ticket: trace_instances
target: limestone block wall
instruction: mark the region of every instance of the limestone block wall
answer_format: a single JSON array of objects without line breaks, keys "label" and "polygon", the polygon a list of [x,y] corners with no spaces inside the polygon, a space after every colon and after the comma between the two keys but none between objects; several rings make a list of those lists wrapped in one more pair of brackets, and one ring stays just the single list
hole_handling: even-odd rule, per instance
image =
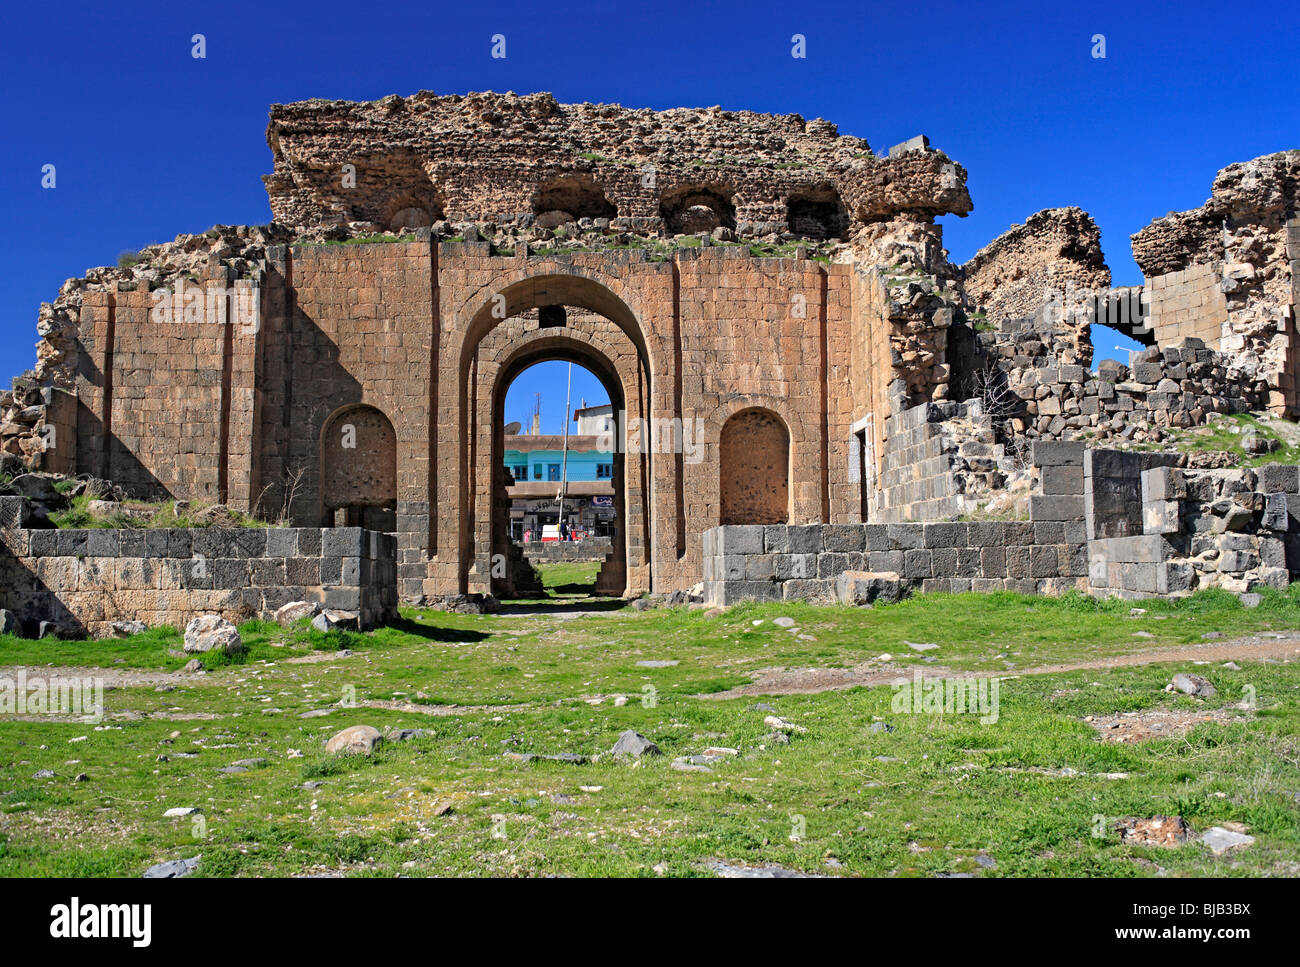
[{"label": "limestone block wall", "polygon": [[1222,332],[1228,317],[1227,303],[1221,288],[1220,265],[1197,262],[1184,269],[1149,278],[1145,285],[1149,308],[1148,323],[1153,330],[1157,344],[1162,346],[1174,344],[1188,337],[1200,338],[1210,349],[1219,349]]},{"label": "limestone block wall", "polygon": [[[150,626],[184,626],[194,615],[213,612],[237,623],[255,618],[270,619],[278,607],[295,600],[317,601],[327,607],[356,612],[365,628],[397,617],[395,547],[391,536],[356,528],[135,529],[35,529],[7,525],[0,532],[0,607],[15,612],[30,634],[42,620],[54,621],[63,634],[100,636],[111,633],[112,621],[139,620]],[[16,508],[2,508],[0,518],[13,521],[19,516]],[[22,498],[0,498],[5,504]]]}]

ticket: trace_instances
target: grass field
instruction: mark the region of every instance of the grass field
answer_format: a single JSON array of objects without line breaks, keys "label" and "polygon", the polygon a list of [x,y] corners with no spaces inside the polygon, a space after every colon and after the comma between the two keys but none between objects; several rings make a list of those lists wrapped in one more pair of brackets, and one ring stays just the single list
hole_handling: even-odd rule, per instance
[{"label": "grass field", "polygon": [[[1229,647],[1232,637],[1300,630],[1300,585],[1249,610],[1228,594],[1204,593],[1178,603],[1151,601],[1135,616],[1129,603],[1014,595],[922,595],[879,609],[746,604],[715,615],[688,608],[588,611],[533,605],[527,612],[477,616],[404,609],[400,624],[365,634],[330,634],[257,622],[241,627],[249,652],[200,676],[183,673],[180,633],[160,628],[126,641],[36,642],[0,637],[0,676],[70,673],[104,677],[106,716],[99,724],[0,714],[0,875],[140,875],[152,862],[201,855],[198,875],[586,875],[712,875],[708,863],[765,864],[827,875],[1298,875],[1300,868],[1300,642],[1273,641],[1274,654],[1260,659],[1243,643],[1233,669],[1223,659],[1109,667],[1095,661],[1179,647]],[[909,680],[916,669],[936,678],[972,673],[1000,679],[995,722],[970,714],[900,710],[891,678]],[[1110,827],[1118,819],[1180,814],[1197,832],[1224,823],[1255,836],[1253,845],[1216,856],[1197,841],[1169,849],[1123,844]],[[425,731],[366,756],[327,757],[323,741],[354,724]],[[511,753],[599,755],[630,728],[657,742],[664,755],[635,761],[521,761]],[[1187,720],[1168,736],[1126,743],[1104,741],[1096,720],[1125,713]],[[594,564],[543,568],[553,600],[581,606]],[[1165,692],[1179,670],[1204,674],[1218,691],[1206,700]],[[704,760],[706,771],[680,771],[672,762],[712,747],[735,749]],[[1039,666],[1087,663],[1103,666],[1024,675]],[[172,807],[197,807],[202,818],[163,818]],[[771,714],[785,719],[788,730],[763,724]]]}]

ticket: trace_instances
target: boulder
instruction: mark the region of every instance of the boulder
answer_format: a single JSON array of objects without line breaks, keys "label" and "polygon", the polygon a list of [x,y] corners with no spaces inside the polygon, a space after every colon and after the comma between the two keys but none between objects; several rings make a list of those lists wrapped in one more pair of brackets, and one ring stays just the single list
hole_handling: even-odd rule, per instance
[{"label": "boulder", "polygon": [[114,637],[125,638],[140,634],[148,629],[144,622],[137,620],[119,620],[111,622],[109,626],[112,632]]},{"label": "boulder", "polygon": [[876,603],[886,604],[898,602],[902,596],[902,585],[899,574],[892,572],[845,571],[836,578],[836,598],[840,603],[863,607],[871,607]]},{"label": "boulder", "polygon": [[381,734],[374,726],[358,725],[342,730],[327,741],[325,748],[326,752],[332,754],[353,754],[368,755],[384,741]]},{"label": "boulder", "polygon": [[236,627],[230,622],[216,614],[205,614],[194,618],[187,624],[184,634],[184,651],[188,653],[207,652],[215,649],[223,651],[228,654],[237,654],[245,649]]},{"label": "boulder", "polygon": [[143,874],[143,878],[178,878],[183,877],[197,869],[200,861],[200,856],[160,863],[149,867]]},{"label": "boulder", "polygon": [[320,603],[301,601],[294,601],[286,604],[277,609],[274,616],[275,621],[282,626],[286,626],[298,620],[318,615],[322,609]]},{"label": "boulder", "polygon": [[322,632],[329,632],[337,630],[359,630],[359,616],[354,612],[332,609],[324,609],[312,619],[312,628]]},{"label": "boulder", "polygon": [[55,479],[48,476],[31,473],[26,473],[13,478],[10,485],[15,491],[31,500],[58,506],[65,505],[66,499],[55,487]]},{"label": "boulder", "polygon": [[610,755],[617,757],[639,758],[645,755],[655,756],[663,754],[655,743],[633,730],[625,730],[620,736],[610,751]]},{"label": "boulder", "polygon": [[0,608],[0,634],[18,636],[22,636],[22,626],[16,615],[11,611]]},{"label": "boulder", "polygon": [[1172,683],[1174,688],[1185,694],[1205,698],[1214,696],[1216,691],[1213,685],[1203,676],[1187,673],[1178,673],[1173,678]]}]

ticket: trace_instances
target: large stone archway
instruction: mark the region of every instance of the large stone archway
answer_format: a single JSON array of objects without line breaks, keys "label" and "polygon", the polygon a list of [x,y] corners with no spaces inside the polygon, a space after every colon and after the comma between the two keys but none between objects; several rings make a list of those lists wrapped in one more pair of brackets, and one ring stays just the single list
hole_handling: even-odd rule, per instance
[{"label": "large stone archway", "polygon": [[[474,457],[476,484],[476,532],[488,523],[493,593],[509,592],[511,575],[500,575],[499,562],[511,560],[512,544],[509,537],[504,496],[509,480],[503,465],[504,441],[504,400],[509,387],[522,372],[539,363],[556,360],[577,363],[597,377],[617,414],[644,416],[647,398],[644,376],[632,344],[618,328],[603,318],[581,320],[561,329],[533,328],[534,322],[516,318],[495,329],[480,347],[478,407],[479,414]],[[602,566],[596,582],[597,593],[616,594],[646,590],[651,586],[651,563],[645,552],[648,539],[644,509],[646,503],[647,455],[623,453],[617,446],[612,456],[616,520],[612,551]],[[476,546],[482,542],[481,532],[476,535]]]},{"label": "large stone archway", "polygon": [[[651,412],[653,367],[644,329],[629,304],[603,282],[576,274],[545,274],[517,279],[481,298],[453,353],[459,363],[454,385],[458,388],[459,443],[456,503],[462,510],[445,524],[455,529],[439,540],[440,552],[454,536],[457,586],[462,593],[491,591],[493,554],[501,551],[493,526],[495,496],[504,483],[499,408],[510,381],[528,365],[548,359],[568,359],[586,366],[604,382],[612,400],[629,410],[629,400],[637,400],[636,414],[648,418]],[[625,519],[632,523],[621,536],[623,559],[613,566],[624,572],[629,590],[649,590],[652,585],[650,566],[655,537],[652,514],[645,509],[652,500],[655,454],[645,451],[632,460],[617,460],[623,486],[616,487]],[[576,326],[530,330],[513,322],[530,310],[555,305],[577,307],[599,316],[604,323],[588,333]],[[629,482],[635,480],[635,497],[628,499]],[[444,466],[445,454],[440,454],[440,471]]]}]

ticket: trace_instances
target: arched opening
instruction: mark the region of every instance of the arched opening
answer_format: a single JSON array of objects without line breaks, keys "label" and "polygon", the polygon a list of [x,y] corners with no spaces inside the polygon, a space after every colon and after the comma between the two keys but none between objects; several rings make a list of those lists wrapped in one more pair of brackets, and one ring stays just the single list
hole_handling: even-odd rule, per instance
[{"label": "arched opening", "polygon": [[622,455],[616,453],[617,411],[602,380],[582,364],[583,355],[554,343],[540,353],[555,357],[531,362],[516,371],[505,388],[503,454],[507,503],[504,518],[495,521],[532,567],[549,601],[566,602],[604,592],[622,593],[623,587],[597,588],[598,576],[613,552],[619,529],[616,495],[622,484]]},{"label": "arched opening", "polygon": [[538,188],[532,199],[532,209],[537,226],[545,228],[552,228],[584,218],[617,218],[617,208],[589,175],[566,175],[550,179]]},{"label": "arched opening", "polygon": [[414,228],[430,227],[435,219],[427,209],[418,207],[407,207],[398,210],[389,221],[388,226],[389,231],[396,233],[401,233]]},{"label": "arched opening", "polygon": [[392,423],[380,410],[368,405],[355,405],[343,408],[327,419],[322,430],[320,452],[321,522],[323,526],[358,526],[389,533],[396,531],[396,436]]},{"label": "arched opening", "polygon": [[723,425],[720,441],[720,524],[781,524],[789,521],[789,483],[790,435],[783,421],[776,414],[764,409],[750,408],[734,414]]},{"label": "arched opening", "polygon": [[[507,475],[504,464],[505,393],[516,375],[534,363],[557,359],[581,364],[599,379],[617,413],[626,412],[628,420],[648,420],[653,378],[650,352],[635,313],[614,290],[583,274],[567,273],[528,275],[480,296],[459,351],[460,432],[458,500],[443,512],[451,533],[457,534],[458,585],[462,591],[497,590],[501,578],[491,574],[493,561],[508,560],[512,546],[507,522]],[[648,590],[653,587],[652,553],[659,524],[649,511],[651,486],[657,458],[650,448],[625,453],[621,447],[613,456],[616,521],[612,552],[598,575],[598,592],[617,595],[629,588]],[[542,328],[534,310],[550,305],[565,308],[566,326]]]},{"label": "arched opening", "polygon": [[445,217],[443,195],[431,182],[420,186],[399,190],[390,196],[383,206],[380,221],[385,230],[398,234],[417,228],[429,227]]},{"label": "arched opening", "polygon": [[849,217],[837,190],[830,183],[824,183],[791,194],[787,200],[787,226],[792,234],[812,240],[825,240],[843,237],[849,225]]},{"label": "arched opening", "polygon": [[674,234],[696,234],[702,232],[711,232],[720,227],[735,229],[736,218],[731,189],[723,186],[693,184],[678,187],[664,193],[661,200],[660,213],[668,230]]}]

